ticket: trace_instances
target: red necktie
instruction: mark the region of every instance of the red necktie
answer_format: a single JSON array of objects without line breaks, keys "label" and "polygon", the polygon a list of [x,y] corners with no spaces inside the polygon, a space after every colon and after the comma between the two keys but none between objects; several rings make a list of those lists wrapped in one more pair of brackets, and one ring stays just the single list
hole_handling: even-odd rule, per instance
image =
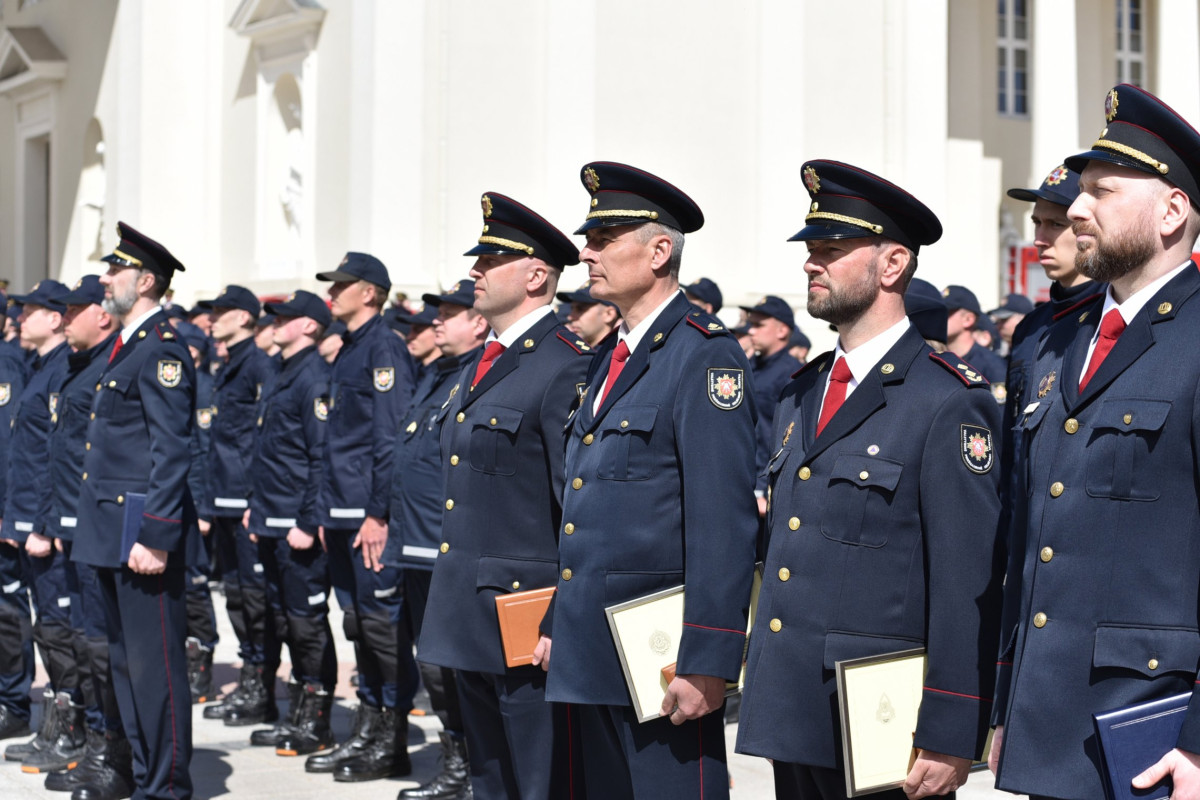
[{"label": "red necktie", "polygon": [[485,349],[479,362],[471,386],[475,387],[479,382],[490,369],[494,361],[503,353],[506,348],[497,341],[492,341],[486,345]]},{"label": "red necktie", "polygon": [[116,342],[108,360],[109,364],[113,361],[119,352],[123,345],[123,339],[119,334],[116,341]]},{"label": "red necktie", "polygon": [[820,435],[823,429],[844,403],[847,394],[848,382],[854,377],[845,362],[844,358],[839,357],[831,373],[829,385],[824,399],[815,434]]},{"label": "red necktie", "polygon": [[597,408],[603,405],[604,400],[621,373],[630,354],[628,346],[625,340],[621,340],[613,351],[611,356],[609,369],[602,393]]},{"label": "red necktie", "polygon": [[1125,322],[1118,309],[1112,308],[1102,319],[1099,331],[1099,337],[1091,355],[1089,363],[1084,375],[1079,384],[1079,391],[1083,392],[1085,388],[1113,347],[1126,326]]}]

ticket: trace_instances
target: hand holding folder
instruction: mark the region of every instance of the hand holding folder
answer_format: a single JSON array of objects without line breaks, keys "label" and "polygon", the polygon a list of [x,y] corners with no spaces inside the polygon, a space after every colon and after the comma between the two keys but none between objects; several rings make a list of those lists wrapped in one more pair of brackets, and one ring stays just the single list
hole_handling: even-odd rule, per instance
[{"label": "hand holding folder", "polygon": [[534,651],[538,644],[540,636],[540,625],[555,591],[555,586],[497,595],[495,599],[502,643],[507,667],[513,667],[532,664]]}]

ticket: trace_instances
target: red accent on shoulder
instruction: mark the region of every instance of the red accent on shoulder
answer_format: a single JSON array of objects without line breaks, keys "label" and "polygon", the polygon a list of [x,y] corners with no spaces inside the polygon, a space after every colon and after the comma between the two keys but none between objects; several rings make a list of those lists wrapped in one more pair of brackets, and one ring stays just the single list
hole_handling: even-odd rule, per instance
[{"label": "red accent on shoulder", "polygon": [[576,340],[569,339],[564,333],[564,331],[560,330],[556,334],[559,339],[565,343],[575,351],[580,354],[592,352],[590,348],[582,349],[577,345]]},{"label": "red accent on shoulder", "polygon": [[[689,313],[686,317],[686,321],[698,330],[705,334],[706,337],[711,337],[720,333],[724,333],[726,329],[723,324],[706,314],[702,314],[698,316]],[[712,319],[720,326],[716,329],[710,329],[699,321],[708,319]]]},{"label": "red accent on shoulder", "polygon": [[987,698],[945,690],[938,689],[926,686],[924,689],[926,691],[954,696],[989,703],[993,702],[991,698]]},{"label": "red accent on shoulder", "polygon": [[1103,296],[1104,292],[1097,292],[1080,300],[1063,310],[1053,315],[1052,320],[1056,321],[1078,309],[1085,304],[1093,301],[1098,298]]},{"label": "red accent on shoulder", "polygon": [[[929,355],[931,359],[945,367],[950,372],[960,379],[967,386],[986,386],[990,383],[984,378],[978,382],[973,382],[967,379],[957,367],[943,358],[937,352],[930,352]],[[982,379],[982,372],[980,374]]]},{"label": "red accent on shoulder", "polygon": [[745,636],[745,631],[700,625],[699,624],[684,622],[684,627],[691,627],[720,632],[727,632]]}]

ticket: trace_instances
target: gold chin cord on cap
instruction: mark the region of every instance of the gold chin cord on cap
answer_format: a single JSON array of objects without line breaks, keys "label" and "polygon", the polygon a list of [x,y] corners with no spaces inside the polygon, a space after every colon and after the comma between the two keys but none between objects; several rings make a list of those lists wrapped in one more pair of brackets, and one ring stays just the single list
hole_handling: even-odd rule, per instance
[{"label": "gold chin cord on cap", "polygon": [[805,223],[815,220],[827,220],[849,224],[864,228],[878,235],[883,233],[883,227],[879,225],[861,219],[834,213],[826,212],[812,212],[805,217]]},{"label": "gold chin cord on cap", "polygon": [[1166,175],[1169,170],[1169,165],[1165,164],[1142,152],[1121,143],[1104,139],[1100,139],[1093,144],[1093,148],[1099,147],[1114,151],[1152,167],[1162,175]]},{"label": "gold chin cord on cap", "polygon": [[120,263],[125,266],[138,267],[143,267],[143,261],[125,253],[119,249],[114,248],[113,255],[121,259]]},{"label": "gold chin cord on cap", "polygon": [[530,255],[534,254],[534,248],[523,243],[512,240],[491,236],[481,236],[478,240],[478,244],[492,244],[520,251]]}]

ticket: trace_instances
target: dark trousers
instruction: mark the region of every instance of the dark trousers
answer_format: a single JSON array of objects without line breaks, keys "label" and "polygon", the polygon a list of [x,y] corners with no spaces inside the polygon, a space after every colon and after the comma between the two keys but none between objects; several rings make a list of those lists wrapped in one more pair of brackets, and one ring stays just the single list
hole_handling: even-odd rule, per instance
[{"label": "dark trousers", "polygon": [[133,756],[135,799],[187,800],[193,794],[189,768],[192,752],[191,709],[185,649],[186,627],[185,580],[183,569],[169,569],[158,575],[139,575],[126,568],[98,570],[101,589],[104,596],[114,691]]},{"label": "dark trousers", "polygon": [[[460,736],[464,733],[454,670],[418,661],[418,669],[429,696],[432,709],[439,718],[447,732]],[[404,568],[405,605],[407,613],[410,640],[415,642],[419,639],[431,582],[432,570]]]},{"label": "dark trousers", "polygon": [[22,570],[19,549],[0,542],[0,704],[28,721],[31,714],[30,691],[35,669],[30,603],[27,585]]},{"label": "dark trousers", "polygon": [[[773,765],[777,800],[847,800],[845,774],[843,770],[797,764],[775,761]],[[897,788],[872,794],[869,797],[883,800],[907,800],[907,796],[901,788]],[[956,794],[952,792],[944,797],[954,800]]]},{"label": "dark trousers", "polygon": [[100,714],[98,719],[93,711],[89,709],[89,727],[103,731],[123,731],[120,712],[113,687],[105,610],[106,602],[97,569],[81,562],[71,562],[78,579],[80,595],[80,616],[87,649],[87,666]]},{"label": "dark trousers", "polygon": [[359,698],[370,706],[393,708],[405,714],[411,709],[418,684],[418,677],[411,640],[404,623],[402,572],[401,568],[385,566],[379,573],[364,566],[360,550],[351,547],[358,529],[325,529],[325,540],[332,584],[339,592],[339,602],[348,596],[355,613],[344,617],[347,638],[355,643],[360,682],[358,689]]},{"label": "dark trousers", "polygon": [[550,798],[569,798],[578,763],[572,759],[574,729],[568,706],[545,701],[545,674],[538,667],[524,667],[501,675],[457,670],[456,679],[470,763],[472,787],[476,800],[546,800]]},{"label": "dark trousers", "polygon": [[717,800],[729,797],[729,788],[724,735],[723,708],[675,727],[667,717],[639,723],[632,708],[628,706],[578,705],[587,796],[620,799],[654,800],[669,798]]},{"label": "dark trousers", "polygon": [[71,600],[67,564],[69,556],[52,547],[49,555],[35,558],[22,551],[21,558],[32,593],[37,619],[33,629],[34,638],[47,671],[50,686],[54,691],[69,693],[75,703],[81,701],[81,679],[71,622]]},{"label": "dark trousers", "polygon": [[[210,544],[215,553],[217,569],[224,586],[227,612],[234,632],[239,644],[239,656],[247,661],[252,653],[244,614],[243,590],[239,568],[239,538],[245,538],[246,534],[240,523],[240,518],[224,517],[214,517],[211,522],[211,528],[209,534]],[[245,542],[241,548],[247,547]]]},{"label": "dark trousers", "polygon": [[291,655],[293,675],[296,680],[306,683],[319,683],[327,690],[332,690],[336,683],[337,661],[328,618],[330,585],[327,554],[318,541],[309,549],[298,550],[291,547],[285,538],[260,537],[258,544],[259,561],[264,565],[267,589],[267,604],[274,619],[272,635],[286,640]]},{"label": "dark trousers", "polygon": [[204,647],[214,648],[219,640],[215,611],[212,601],[210,583],[212,572],[212,533],[206,536],[201,535],[196,527],[188,530],[188,554],[186,572],[187,587],[186,591],[188,626],[188,636],[196,638]]}]

